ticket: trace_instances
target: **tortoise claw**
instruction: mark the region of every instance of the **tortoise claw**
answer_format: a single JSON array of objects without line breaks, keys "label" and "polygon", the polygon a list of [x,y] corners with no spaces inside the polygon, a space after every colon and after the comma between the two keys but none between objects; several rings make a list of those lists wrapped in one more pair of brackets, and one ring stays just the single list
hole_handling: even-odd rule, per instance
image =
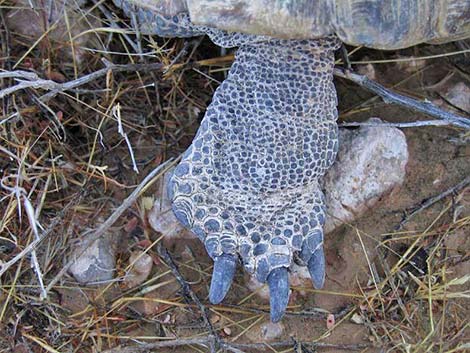
[{"label": "tortoise claw", "polygon": [[281,267],[273,270],[269,275],[267,279],[268,284],[270,293],[270,309],[271,321],[275,323],[276,322],[280,321],[284,314],[289,300],[290,291],[289,286],[289,282],[287,268]]},{"label": "tortoise claw", "polygon": [[320,289],[323,287],[325,278],[325,259],[324,254],[323,247],[319,247],[313,253],[309,259],[307,267],[314,286],[316,289]]},{"label": "tortoise claw", "polygon": [[227,293],[232,283],[237,265],[237,261],[234,255],[227,254],[223,254],[216,257],[214,261],[214,265],[213,272],[209,294],[209,299],[212,304],[219,304],[223,300]]}]

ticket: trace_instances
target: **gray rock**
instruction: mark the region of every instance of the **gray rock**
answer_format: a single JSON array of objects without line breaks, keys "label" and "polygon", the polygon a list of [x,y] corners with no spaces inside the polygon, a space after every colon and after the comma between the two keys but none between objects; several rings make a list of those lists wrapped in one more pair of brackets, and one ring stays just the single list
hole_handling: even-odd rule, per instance
[{"label": "gray rock", "polygon": [[75,263],[70,267],[69,271],[78,282],[82,284],[97,284],[108,281],[113,279],[116,261],[116,256],[115,245],[111,240],[111,238],[108,234],[94,241],[90,246],[88,246],[83,254],[79,255],[85,246],[85,243],[79,245],[74,251]]},{"label": "gray rock", "polygon": [[[340,146],[336,162],[328,172],[324,180],[324,185],[327,208],[327,217],[324,229],[326,234],[332,231],[343,223],[350,222],[358,218],[394,189],[402,184],[405,178],[405,168],[408,161],[408,150],[405,135],[399,129],[392,127],[365,127],[355,130],[340,130]],[[380,122],[380,119],[371,119],[370,122]]]},{"label": "gray rock", "polygon": [[[75,0],[71,1],[65,0],[46,1],[38,0],[15,0],[12,8],[5,17],[7,23],[7,27],[10,31],[21,35],[23,40],[30,45],[42,37],[42,44],[48,43],[54,51],[58,51],[68,59],[73,59],[78,66],[86,64],[87,51],[82,48],[95,48],[95,33],[87,33],[90,28],[97,28],[101,26],[97,16],[84,16],[85,6],[86,0]],[[70,36],[74,38],[73,50],[70,45],[64,45],[62,44],[70,40]],[[43,39],[45,31],[47,31],[47,38]],[[54,80],[58,78],[57,75],[50,78]],[[67,22],[74,25],[68,27]],[[68,21],[65,20],[67,15]],[[41,44],[37,47],[41,48]]]},{"label": "gray rock", "polygon": [[153,260],[151,256],[141,251],[133,251],[129,259],[130,268],[124,280],[124,284],[129,288],[133,288],[139,285],[145,281],[148,277],[152,269],[153,264]]}]

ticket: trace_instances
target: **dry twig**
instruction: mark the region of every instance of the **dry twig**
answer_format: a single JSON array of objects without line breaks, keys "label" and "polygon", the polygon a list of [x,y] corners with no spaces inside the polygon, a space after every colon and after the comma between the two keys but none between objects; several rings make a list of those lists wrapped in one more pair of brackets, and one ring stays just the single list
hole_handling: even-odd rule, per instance
[{"label": "dry twig", "polygon": [[393,103],[407,108],[439,119],[445,121],[450,124],[461,128],[470,129],[470,120],[466,118],[442,109],[427,101],[421,102],[415,99],[391,91],[376,82],[369,79],[368,77],[338,68],[334,68],[334,75],[347,79],[378,95],[383,99],[385,103]]},{"label": "dry twig", "polygon": [[19,90],[30,88],[47,90],[52,91],[40,97],[42,102],[46,102],[60,93],[71,90],[104,76],[108,74],[109,71],[117,72],[136,71],[149,71],[160,70],[164,67],[161,63],[145,64],[136,64],[116,65],[104,60],[106,67],[76,79],[64,83],[60,83],[50,80],[41,79],[36,73],[21,70],[0,72],[0,78],[12,78],[20,82],[16,85],[12,86],[0,90],[0,99],[5,97]]},{"label": "dry twig", "polygon": [[425,121],[421,121],[401,123],[381,122],[346,122],[337,124],[340,127],[356,127],[360,126],[379,127],[389,127],[406,128],[410,128],[428,126],[444,126],[451,125],[451,123],[446,121],[440,120],[427,120]]},{"label": "dry twig", "polygon": [[396,229],[398,230],[402,229],[407,222],[417,214],[428,208],[446,197],[455,193],[463,189],[470,184],[470,176],[448,189],[441,193],[425,200],[418,206],[413,209],[410,213],[404,216],[404,217]]},{"label": "dry twig", "polygon": [[158,252],[160,256],[163,260],[170,268],[173,274],[182,288],[183,292],[185,296],[189,296],[193,302],[197,305],[201,313],[206,327],[210,331],[210,336],[208,336],[208,342],[210,346],[212,352],[216,352],[216,348],[220,347],[220,339],[218,335],[208,317],[208,312],[206,308],[202,303],[181,274],[177,266],[174,262],[171,256],[165,247],[164,248],[160,243],[158,247]]}]

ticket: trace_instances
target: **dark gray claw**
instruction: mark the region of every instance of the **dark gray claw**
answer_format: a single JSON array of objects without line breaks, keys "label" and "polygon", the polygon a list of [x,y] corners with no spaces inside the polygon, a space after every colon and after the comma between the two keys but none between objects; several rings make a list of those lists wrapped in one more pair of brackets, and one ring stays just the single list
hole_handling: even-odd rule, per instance
[{"label": "dark gray claw", "polygon": [[324,254],[323,247],[319,247],[312,255],[308,262],[307,266],[314,286],[316,289],[320,289],[323,287],[325,278],[325,259]]},{"label": "dark gray claw", "polygon": [[223,254],[215,258],[214,263],[213,272],[209,294],[209,299],[212,304],[219,304],[223,300],[227,293],[232,283],[237,265],[237,261],[234,255],[227,254]]},{"label": "dark gray claw", "polygon": [[269,275],[267,279],[268,284],[270,292],[270,309],[271,321],[275,323],[279,321],[283,316],[289,300],[290,291],[289,284],[288,273],[287,268],[281,267],[273,270]]}]

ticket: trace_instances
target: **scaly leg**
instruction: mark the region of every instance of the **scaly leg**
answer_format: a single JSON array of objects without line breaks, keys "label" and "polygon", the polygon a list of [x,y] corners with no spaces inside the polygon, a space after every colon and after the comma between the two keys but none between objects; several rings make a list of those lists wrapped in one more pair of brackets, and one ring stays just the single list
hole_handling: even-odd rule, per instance
[{"label": "scaly leg", "polygon": [[321,287],[324,281],[325,265],[323,250],[323,226],[325,218],[325,208],[320,183],[325,171],[332,165],[337,151],[336,94],[332,79],[334,60],[333,52],[338,46],[338,42],[334,37],[315,40],[269,40],[245,44],[240,47],[227,78],[216,91],[197,134],[174,173],[169,184],[169,191],[176,217],[203,241],[209,254],[215,261],[209,299],[214,303],[221,302],[230,287],[239,256],[248,272],[255,273],[259,281],[268,283],[271,294],[271,319],[276,322],[282,317],[289,298],[288,270],[294,258],[308,267],[315,287]]},{"label": "scaly leg", "polygon": [[175,170],[169,182],[169,194],[176,217],[200,238],[214,262],[214,267],[210,291],[211,303],[220,303],[230,288],[239,258],[248,271],[255,274],[260,282],[268,282],[271,295],[271,321],[280,321],[289,299],[288,270],[294,260],[308,267],[314,286],[320,288],[324,283],[325,267],[323,248],[323,226],[325,219],[325,206],[320,184],[325,171],[332,165],[337,151],[336,94],[332,79],[334,60],[333,51],[339,47],[339,41],[333,37],[316,40],[279,40],[261,36],[232,33],[192,24],[187,13],[181,13],[176,16],[164,16],[152,11],[137,7],[127,0],[113,0],[130,15],[135,14],[142,31],[169,37],[188,37],[207,33],[215,44],[225,47],[239,46],[235,61],[226,79],[217,90],[192,144]]}]

